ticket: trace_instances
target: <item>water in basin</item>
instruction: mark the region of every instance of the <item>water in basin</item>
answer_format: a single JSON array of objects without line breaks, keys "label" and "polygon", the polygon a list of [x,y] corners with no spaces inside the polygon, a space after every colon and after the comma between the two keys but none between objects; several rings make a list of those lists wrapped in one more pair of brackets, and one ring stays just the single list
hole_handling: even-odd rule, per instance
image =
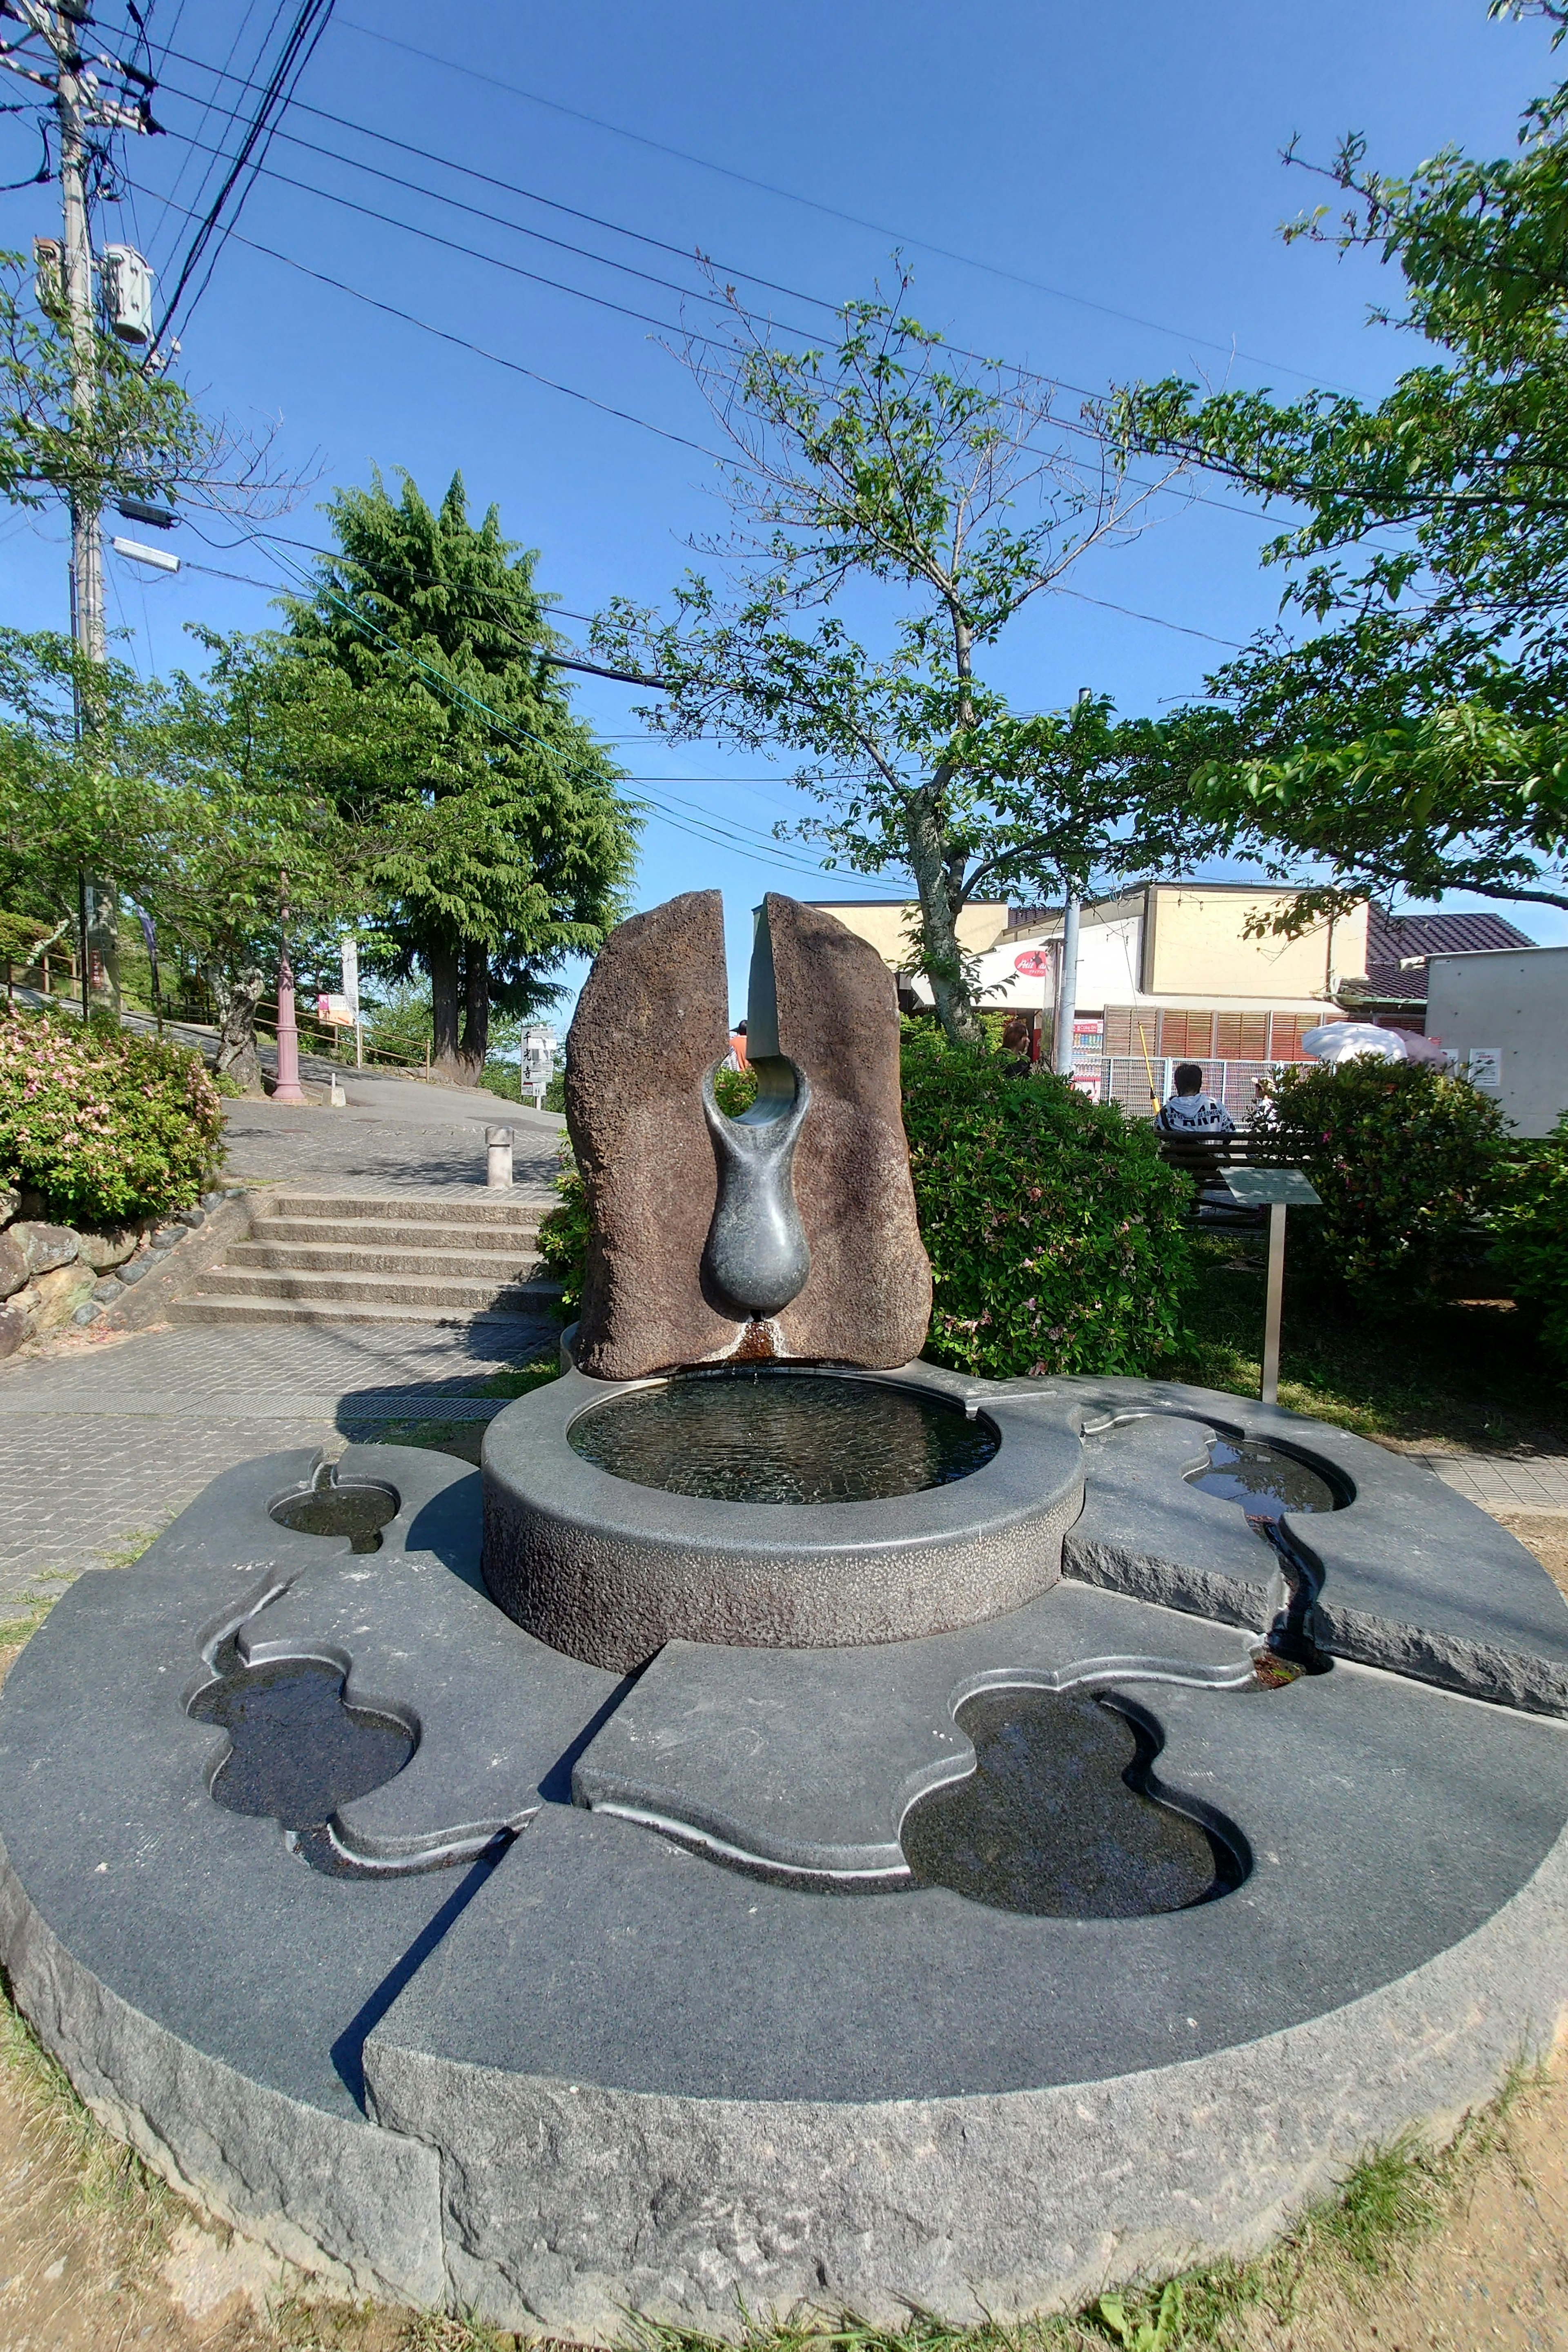
[{"label": "water in basin", "polygon": [[618,1478],[674,1493],[721,1500],[787,1505],[868,1501],[921,1491],[969,1475],[994,1456],[1001,1441],[991,1424],[927,1393],[858,1379],[751,1368],[685,1374],[587,1411],[570,1424],[569,1443],[579,1455]]},{"label": "water in basin", "polygon": [[1206,1464],[1199,1470],[1186,1474],[1188,1482],[1208,1494],[1240,1505],[1250,1520],[1274,1520],[1285,1516],[1331,1511],[1341,1507],[1341,1497],[1325,1475],[1299,1458],[1256,1439],[1237,1440],[1216,1435],[1210,1441]]},{"label": "water in basin", "polygon": [[340,1805],[385,1782],[405,1765],[416,1743],[405,1725],[377,1711],[348,1705],[343,1699],[344,1675],[339,1666],[317,1658],[295,1657],[242,1666],[230,1643],[215,1661],[221,1678],[200,1692],[189,1707],[193,1717],[227,1730],[232,1746],[211,1784],[212,1798],[231,1811],[274,1818],[288,1831],[305,1832],[324,1824]]},{"label": "water in basin", "polygon": [[271,1518],[295,1530],[321,1537],[349,1537],[353,1553],[371,1553],[380,1549],[381,1528],[396,1517],[400,1497],[389,1487],[374,1481],[322,1479],[312,1486],[279,1498],[268,1507]]},{"label": "water in basin", "polygon": [[1086,1918],[1130,1918],[1185,1908],[1230,1892],[1246,1874],[1236,1849],[1194,1818],[1149,1793],[1150,1770],[1160,1741],[1138,1715],[1085,1689],[1057,1692],[1012,1688],[984,1693],[963,1704],[957,1719],[977,1750],[975,1772],[920,1800],[904,1820],[900,1842],[917,1883],[945,1887],[994,1907],[1037,1916]]}]

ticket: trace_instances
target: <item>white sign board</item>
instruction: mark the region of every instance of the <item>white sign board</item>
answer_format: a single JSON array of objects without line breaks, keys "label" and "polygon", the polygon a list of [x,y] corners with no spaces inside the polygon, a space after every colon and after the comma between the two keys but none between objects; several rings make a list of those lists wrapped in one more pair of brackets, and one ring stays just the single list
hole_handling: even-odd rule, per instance
[{"label": "white sign board", "polygon": [[359,1004],[359,978],[357,940],[346,936],[341,942],[342,995],[357,1016]]},{"label": "white sign board", "polygon": [[1468,1054],[1466,1074],[1470,1083],[1478,1087],[1497,1090],[1501,1088],[1503,1052],[1500,1046],[1471,1046]]},{"label": "white sign board", "polygon": [[532,1090],[537,1107],[542,1104],[543,1093],[553,1075],[556,1037],[553,1029],[535,1024],[522,1029],[520,1043],[520,1080],[522,1090]]}]

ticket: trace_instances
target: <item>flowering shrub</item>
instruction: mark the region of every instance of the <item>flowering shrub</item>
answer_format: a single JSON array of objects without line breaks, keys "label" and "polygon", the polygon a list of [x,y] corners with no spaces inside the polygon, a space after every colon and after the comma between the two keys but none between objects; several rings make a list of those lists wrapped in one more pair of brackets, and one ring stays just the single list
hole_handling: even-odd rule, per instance
[{"label": "flowering shrub", "polygon": [[194,1205],[220,1162],[222,1101],[197,1053],[95,1024],[85,1029],[63,1017],[0,1009],[0,1181],[35,1188],[47,1197],[51,1215],[70,1223],[115,1223]]},{"label": "flowering shrub", "polygon": [[1513,1144],[1505,1162],[1503,1195],[1491,1219],[1497,1236],[1491,1254],[1493,1263],[1511,1285],[1519,1300],[1537,1310],[1541,1318],[1540,1337],[1545,1350],[1568,1370],[1568,1116],[1566,1112],[1547,1138]]},{"label": "flowering shrub", "polygon": [[1351,1060],[1332,1068],[1320,1065],[1286,1069],[1261,1088],[1270,1158],[1304,1169],[1322,1199],[1321,1210],[1298,1213],[1290,1222],[1291,1258],[1339,1278],[1363,1312],[1384,1317],[1432,1299],[1462,1233],[1480,1221],[1499,1193],[1505,1126],[1498,1105],[1463,1080],[1444,1076],[1430,1065]]},{"label": "flowering shrub", "polygon": [[1162,1163],[1150,1125],[1093,1102],[1056,1077],[1026,1076],[1014,1057],[952,1048],[934,1029],[910,1024],[902,1053],[904,1110],[921,1228],[934,1274],[933,1315],[926,1353],[937,1361],[990,1378],[1067,1372],[1143,1374],[1174,1352],[1182,1335],[1184,1297],[1193,1280],[1186,1215],[1192,1197],[1189,1181]]}]

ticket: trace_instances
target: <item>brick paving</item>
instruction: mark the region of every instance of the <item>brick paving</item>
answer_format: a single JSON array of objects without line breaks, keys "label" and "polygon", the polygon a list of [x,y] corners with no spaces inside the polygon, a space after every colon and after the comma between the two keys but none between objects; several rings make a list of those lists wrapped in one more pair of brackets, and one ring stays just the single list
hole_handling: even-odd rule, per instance
[{"label": "brick paving", "polygon": [[157,1534],[218,1473],[240,1461],[285,1447],[321,1444],[333,1434],[331,1418],[194,1423],[171,1411],[161,1417],[113,1418],[84,1413],[58,1418],[16,1416],[0,1422],[0,1620],[24,1616],[32,1602],[54,1598],[63,1584],[85,1570],[108,1565]]},{"label": "brick paving", "polygon": [[1568,1517],[1568,1455],[1497,1456],[1430,1453],[1419,1457],[1458,1493],[1489,1511]]},{"label": "brick paving", "polygon": [[[487,1419],[500,1405],[473,1393],[500,1370],[553,1347],[560,1327],[550,1318],[500,1326],[280,1325],[262,1329],[198,1325],[154,1330],[104,1343],[84,1339],[47,1357],[0,1365],[0,1622],[16,1619],[84,1570],[107,1564],[156,1534],[219,1472],[256,1454],[366,1434],[393,1422]],[[231,1168],[238,1179],[342,1191],[483,1184],[485,1136],[481,1118],[463,1117],[475,1099],[404,1085],[373,1089],[344,1110],[278,1111],[265,1102],[226,1104]],[[498,1100],[493,1123],[514,1125],[517,1178],[542,1192],[553,1178],[560,1121],[529,1113],[525,1122]]]}]

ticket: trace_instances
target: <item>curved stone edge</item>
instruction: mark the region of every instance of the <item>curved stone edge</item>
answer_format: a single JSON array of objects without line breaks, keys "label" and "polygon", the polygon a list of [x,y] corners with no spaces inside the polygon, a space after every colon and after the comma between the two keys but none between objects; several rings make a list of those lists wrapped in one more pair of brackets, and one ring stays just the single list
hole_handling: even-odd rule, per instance
[{"label": "curved stone edge", "polygon": [[1329,1654],[1427,1683],[1486,1702],[1549,1717],[1568,1717],[1568,1673],[1559,1664],[1502,1647],[1469,1641],[1458,1634],[1405,1624],[1328,1602],[1319,1594],[1308,1611],[1308,1625],[1315,1643]]},{"label": "curved stone edge", "polygon": [[804,1649],[909,1641],[1005,1614],[1046,1591],[1060,1576],[1062,1538],[1083,1512],[1084,1490],[1077,1410],[1014,1412],[1016,1398],[960,1382],[917,1361],[885,1372],[824,1364],[827,1374],[939,1395],[947,1402],[983,1407],[1002,1431],[1001,1454],[969,1478],[887,1499],[877,1506],[877,1535],[867,1534],[859,1505],[806,1505],[784,1511],[644,1487],[603,1472],[571,1448],[570,1425],[584,1410],[643,1384],[599,1384],[576,1369],[511,1403],[489,1425],[482,1455],[485,1530],[480,1569],[490,1599],[528,1633],[566,1656],[622,1674],[640,1668],[669,1641]]},{"label": "curved stone edge", "polygon": [[438,2154],[416,2140],[373,2125],[350,2123],[266,2086],[195,2048],[124,2000],[66,1949],[32,1904],[0,1843],[0,1955],[15,2000],[98,2119],[182,2195],[283,2260],[354,2294],[375,2294],[428,2307],[446,2305]]},{"label": "curved stone edge", "polygon": [[1010,2320],[1079,2304],[1112,2284],[1260,2248],[1369,2147],[1412,2125],[1442,2133],[1490,2095],[1511,2063],[1552,2047],[1568,2018],[1568,1838],[1563,1839],[1521,1892],[1479,1931],[1402,1979],[1323,2017],[1207,2057],[1118,2078],[998,2095],[867,2105],[699,2100],[518,2076],[400,2047],[384,2029],[365,2045],[371,2111],[379,2121],[442,2147],[449,2300],[490,2324],[603,2343],[624,2330],[627,2313],[739,2338],[752,2321],[802,2305],[896,2327],[917,2307],[952,2324]]}]

